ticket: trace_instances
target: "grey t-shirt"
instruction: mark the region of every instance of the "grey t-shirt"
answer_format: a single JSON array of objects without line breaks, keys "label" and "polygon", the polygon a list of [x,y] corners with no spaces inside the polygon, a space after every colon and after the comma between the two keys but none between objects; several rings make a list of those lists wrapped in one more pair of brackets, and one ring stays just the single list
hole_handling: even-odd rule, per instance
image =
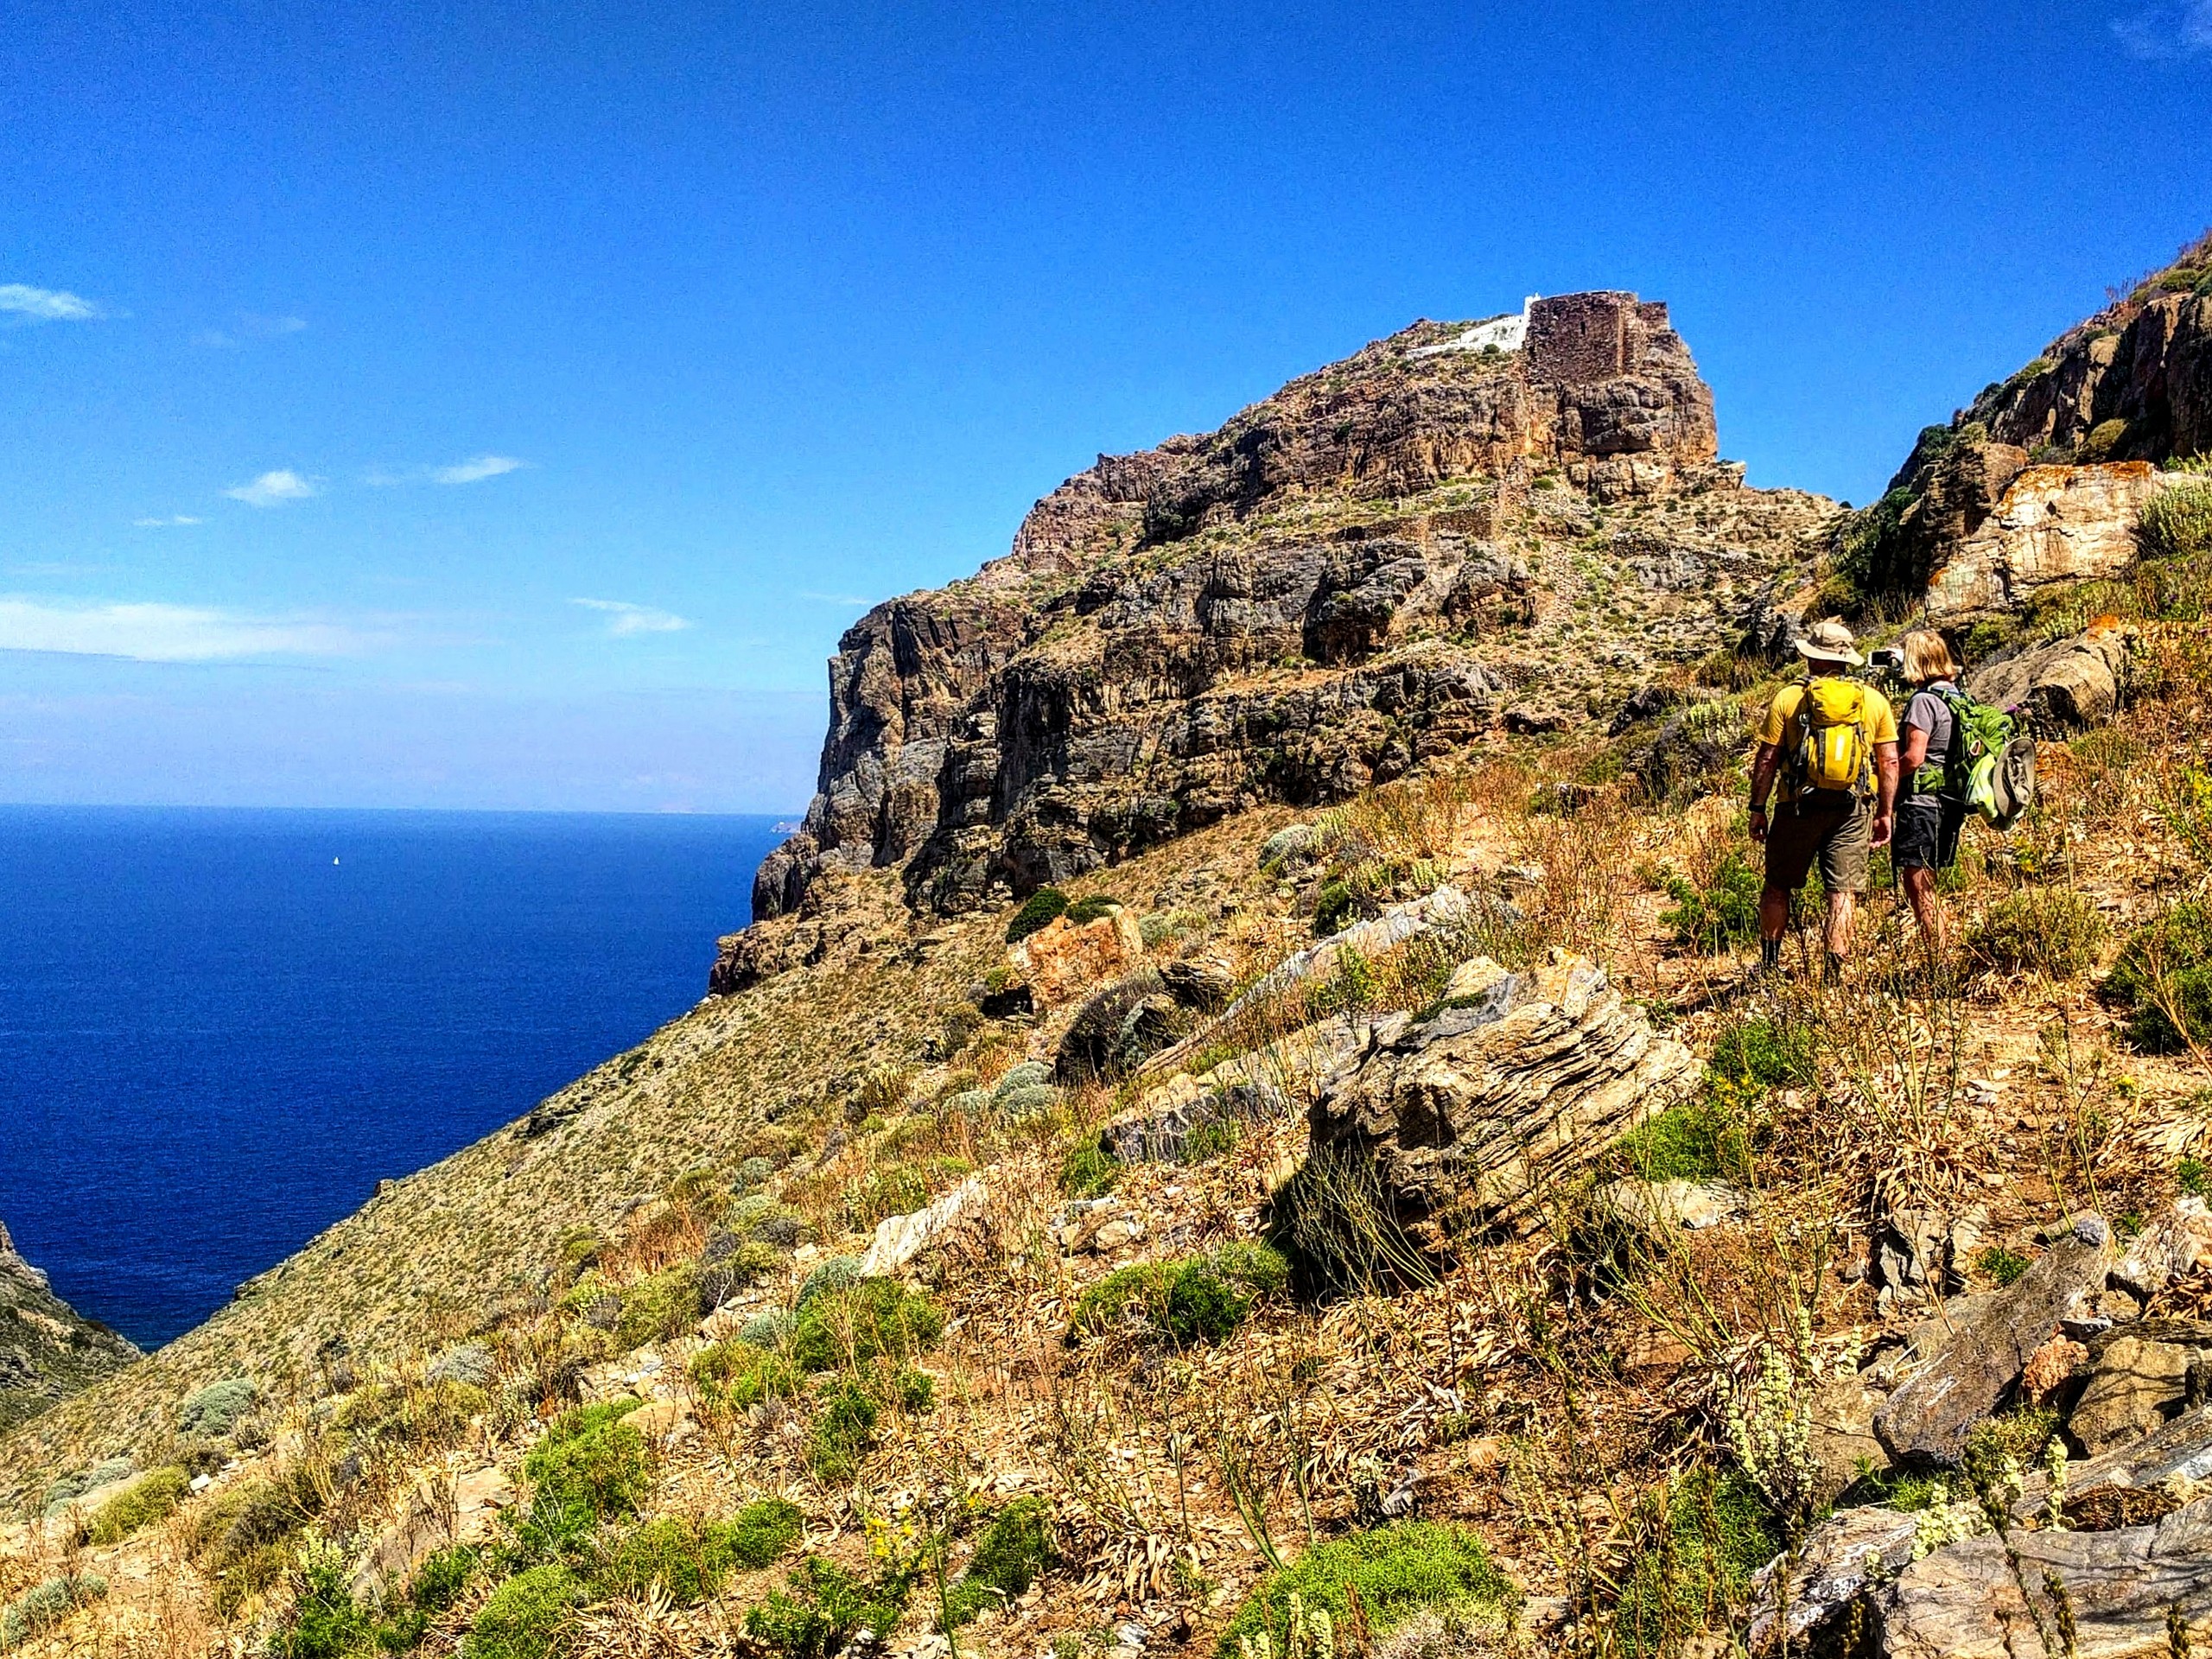
[{"label": "grey t-shirt", "polygon": [[1929,734],[1923,766],[1940,768],[1948,757],[1953,739],[1954,715],[1948,703],[1937,692],[1957,690],[1950,681],[1939,681],[1918,690],[1909,700],[1901,721],[1901,745],[1906,730],[1919,729]]}]

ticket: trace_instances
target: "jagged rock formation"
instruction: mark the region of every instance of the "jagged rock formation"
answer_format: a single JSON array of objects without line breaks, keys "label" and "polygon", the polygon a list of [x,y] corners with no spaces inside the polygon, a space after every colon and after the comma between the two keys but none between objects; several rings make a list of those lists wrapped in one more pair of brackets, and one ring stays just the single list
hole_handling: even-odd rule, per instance
[{"label": "jagged rock formation", "polygon": [[970,580],[880,605],[846,633],[830,665],[831,723],[805,828],[764,861],[754,886],[755,924],[801,921],[728,941],[712,988],[725,992],[836,944],[807,927],[842,876],[895,868],[910,904],[954,913],[1075,875],[1262,802],[1337,799],[1497,728],[1557,730],[1664,666],[1700,658],[1742,632],[1746,612],[1781,575],[1802,569],[1832,509],[1817,496],[1744,489],[1740,467],[1717,462],[1712,397],[1662,304],[1598,292],[1532,302],[1522,349],[1465,348],[1460,326],[1423,322],[1286,387],[1214,433],[1097,462],[1035,505],[1006,556]]},{"label": "jagged rock formation", "polygon": [[141,1357],[138,1349],[98,1322],[84,1319],[53,1294],[47,1275],[16,1252],[4,1224],[0,1223],[0,1431],[10,1427]]},{"label": "jagged rock formation", "polygon": [[2152,465],[2115,468],[2108,463],[2158,463],[2212,448],[2212,237],[2205,238],[2132,294],[2067,331],[2008,380],[1991,385],[1948,423],[1926,428],[1879,503],[1866,511],[1847,537],[1859,582],[1869,592],[1926,594],[1938,621],[1961,620],[2013,604],[2039,583],[2102,575],[2126,562],[2129,536],[2152,482]]},{"label": "jagged rock formation", "polygon": [[1415,1232],[1440,1243],[1520,1230],[1537,1213],[1547,1194],[1645,1119],[1684,1098],[1700,1074],[1699,1064],[1682,1044],[1656,1033],[1591,962],[1565,955],[1523,976],[1480,960],[1462,966],[1440,1013],[1422,1022],[1398,1014],[1375,1032],[1372,1049],[1330,1084],[1311,1115],[1313,1147],[1369,1154]]}]

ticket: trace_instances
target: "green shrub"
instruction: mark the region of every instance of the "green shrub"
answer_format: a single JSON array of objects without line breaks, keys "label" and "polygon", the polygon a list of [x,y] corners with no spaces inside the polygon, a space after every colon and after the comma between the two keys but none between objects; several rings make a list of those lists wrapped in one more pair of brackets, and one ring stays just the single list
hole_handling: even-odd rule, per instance
[{"label": "green shrub", "polygon": [[637,1428],[623,1419],[641,1402],[632,1401],[594,1405],[571,1411],[554,1423],[525,1456],[524,1468],[532,1489],[531,1513],[524,1529],[537,1548],[556,1548],[586,1536],[601,1521],[632,1514],[652,1487],[653,1468],[651,1454]]},{"label": "green shrub", "polygon": [[1423,1609],[1459,1609],[1507,1616],[1518,1598],[1475,1533],[1455,1526],[1408,1521],[1330,1541],[1311,1548],[1294,1563],[1267,1576],[1237,1611],[1217,1644],[1220,1659],[1237,1659],[1242,1642],[1264,1635],[1279,1643],[1288,1622],[1290,1598],[1295,1593],[1307,1611],[1325,1611],[1342,1630],[1349,1627],[1355,1595],[1370,1635],[1381,1637]]},{"label": "green shrub", "polygon": [[622,1288],[620,1314],[613,1333],[618,1346],[626,1350],[681,1335],[696,1324],[701,1316],[700,1287],[701,1268],[697,1262],[687,1260]]},{"label": "green shrub", "polygon": [[971,1621],[979,1612],[1002,1605],[1026,1592],[1038,1576],[1058,1560],[1052,1537],[1049,1511],[1043,1499],[1032,1496],[1018,1498],[995,1516],[985,1531],[963,1574],[945,1591],[944,1621],[955,1628]]},{"label": "green shrub", "polygon": [[786,1359],[741,1340],[713,1344],[694,1357],[690,1369],[693,1379],[709,1398],[738,1410],[747,1409],[773,1398],[789,1398],[803,1391],[804,1381],[798,1370]]},{"label": "green shrub", "polygon": [[2114,418],[2097,423],[2085,436],[2077,453],[2077,459],[2083,462],[2099,462],[2108,457],[2127,435],[2127,423],[2125,420]]},{"label": "green shrub", "polygon": [[1095,1136],[1071,1147],[1064,1158],[1058,1182],[1062,1192],[1071,1199],[1096,1199],[1111,1192],[1121,1178],[1123,1166]]},{"label": "green shrub", "polygon": [[2180,1190],[2185,1194],[2200,1198],[2212,1195],[2212,1169],[2194,1156],[2182,1159],[2177,1167],[2177,1179]]},{"label": "green shrub", "polygon": [[1120,1268],[1085,1291],[1077,1302],[1071,1325],[1078,1333],[1095,1333],[1141,1318],[1154,1333],[1183,1345],[1224,1341],[1238,1328],[1258,1299],[1283,1294],[1290,1280],[1288,1260],[1272,1245],[1244,1240],[1209,1254]]},{"label": "green shrub", "polygon": [[178,1420],[180,1433],[218,1439],[230,1433],[256,1398],[256,1386],[251,1377],[236,1376],[209,1383],[188,1396],[180,1406]]},{"label": "green shrub", "polygon": [[871,1584],[825,1560],[810,1556],[791,1575],[786,1590],[772,1592],[765,1601],[747,1611],[745,1633],[784,1659],[831,1659],[843,1651],[861,1627],[882,1633],[895,1629],[913,1586],[911,1570],[896,1570]]},{"label": "green shrub", "polygon": [[463,1659],[549,1659],[571,1613],[588,1597],[585,1585],[564,1566],[550,1562],[524,1571],[500,1585],[474,1618],[461,1649]]},{"label": "green shrub", "polygon": [[2094,904],[2081,894],[2060,888],[2031,888],[2010,893],[1991,903],[1966,931],[1963,948],[1971,958],[1993,969],[2040,973],[2056,980],[2075,979],[2092,968],[2107,929]]},{"label": "green shrub", "polygon": [[856,1383],[847,1382],[836,1384],[824,1393],[809,1437],[805,1455],[809,1468],[824,1481],[849,1479],[874,1445],[880,1410],[875,1401]]},{"label": "green shrub", "polygon": [[1357,899],[1350,885],[1342,880],[1333,880],[1324,884],[1319,891],[1313,918],[1313,930],[1315,938],[1325,938],[1338,931],[1351,920],[1357,904]]},{"label": "green shrub", "polygon": [[1714,1615],[1743,1603],[1752,1573],[1779,1553],[1784,1542],[1778,1525],[1752,1483],[1741,1475],[1696,1469],[1669,1482],[1647,1523],[1651,1535],[1633,1554],[1615,1617],[1621,1645],[1630,1653],[1654,1654],[1674,1651],[1684,1636],[1707,1628]]},{"label": "green shrub", "polygon": [[[348,1654],[376,1650],[382,1631],[374,1611],[357,1602],[351,1590],[342,1553],[326,1541],[315,1541],[302,1555],[295,1586],[295,1598],[288,1624],[273,1636],[268,1649],[273,1659],[345,1659]],[[396,1628],[394,1637],[403,1637],[411,1633]]]},{"label": "green shrub", "polygon": [[934,1380],[927,1374],[912,1367],[899,1370],[891,1376],[886,1386],[886,1397],[906,1413],[915,1415],[925,1414],[934,1409]]},{"label": "green shrub", "polygon": [[1709,1090],[1662,1111],[1621,1139],[1613,1147],[1612,1160],[1621,1174],[1649,1181],[1741,1179],[1750,1173],[1751,1141],[1745,1121]]},{"label": "green shrub", "polygon": [[1976,1255],[1976,1265],[1999,1287],[2009,1287],[2024,1275],[2031,1264],[2027,1258],[2001,1245],[1992,1244],[1982,1249]]},{"label": "green shrub", "polygon": [[788,1344],[791,1360],[803,1371],[816,1372],[863,1365],[878,1357],[901,1363],[934,1345],[943,1331],[944,1315],[926,1297],[908,1290],[895,1279],[866,1279],[816,1298],[801,1310]]},{"label": "green shrub", "polygon": [[91,1520],[90,1540],[96,1545],[110,1545],[171,1514],[189,1491],[190,1476],[181,1466],[169,1465],[146,1473],[104,1504]]},{"label": "green shrub", "polygon": [[749,1318],[740,1329],[737,1340],[741,1344],[769,1351],[779,1351],[786,1344],[796,1322],[794,1314],[785,1309],[771,1309]]},{"label": "green shrub", "polygon": [[2212,912],[2199,903],[2180,905],[2130,937],[2105,984],[2106,994],[2129,1012],[2127,1032],[2132,1041],[2148,1051],[2168,1052],[2212,1043]]},{"label": "green shrub", "polygon": [[1080,926],[1109,914],[1122,907],[1118,900],[1104,894],[1094,894],[1077,901],[1068,906],[1064,913],[1071,925]]},{"label": "green shrub", "polygon": [[0,1609],[0,1649],[11,1649],[60,1623],[78,1609],[105,1596],[107,1580],[96,1573],[49,1577]]},{"label": "green shrub", "polygon": [[417,1568],[408,1591],[409,1601],[425,1612],[441,1611],[456,1601],[481,1567],[481,1556],[477,1548],[463,1545],[436,1551],[427,1557]]},{"label": "green shrub", "polygon": [[620,1542],[594,1576],[593,1589],[607,1594],[637,1596],[658,1585],[677,1603],[696,1604],[715,1593],[731,1572],[764,1568],[783,1554],[801,1535],[803,1518],[796,1505],[772,1497],[747,1504],[726,1522],[685,1516],[661,1518],[635,1529]]},{"label": "green shrub", "polygon": [[1019,908],[1007,927],[1005,937],[1010,945],[1041,930],[1066,912],[1070,904],[1065,893],[1054,887],[1046,887],[1039,889]]},{"label": "green shrub", "polygon": [[1809,1025],[1753,1017],[1731,1024],[1716,1035],[1707,1075],[1710,1082],[1744,1092],[1814,1082],[1816,1075],[1813,1031]]},{"label": "green shrub", "polygon": [[2145,505],[2138,531],[2146,556],[2158,558],[2190,558],[2212,554],[2212,485],[2193,484],[2165,489]]},{"label": "green shrub", "polygon": [[1719,955],[1758,937],[1758,905],[1764,878],[1746,855],[1732,849],[1719,860],[1709,880],[1701,887],[1679,874],[1668,873],[1662,886],[1674,905],[1661,912],[1660,922],[1674,930],[1676,942],[1703,955]]},{"label": "green shrub", "polygon": [[70,1505],[85,1493],[126,1478],[136,1471],[137,1465],[130,1457],[122,1456],[104,1459],[86,1469],[59,1478],[48,1487],[41,1500],[43,1517],[50,1521],[64,1514]]}]

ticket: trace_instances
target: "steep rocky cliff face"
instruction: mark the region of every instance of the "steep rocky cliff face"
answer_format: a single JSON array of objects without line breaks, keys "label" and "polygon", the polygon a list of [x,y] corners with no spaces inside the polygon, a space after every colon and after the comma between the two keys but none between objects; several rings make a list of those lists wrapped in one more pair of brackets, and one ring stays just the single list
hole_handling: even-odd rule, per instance
[{"label": "steep rocky cliff face", "polygon": [[54,1402],[84,1389],[141,1357],[135,1346],[105,1326],[82,1318],[51,1292],[47,1275],[16,1252],[4,1224],[0,1224],[0,1431],[35,1414]]},{"label": "steep rocky cliff face", "polygon": [[[1862,512],[1845,538],[1847,572],[1866,592],[1928,595],[1935,620],[1948,622],[2003,608],[2039,582],[2107,575],[2152,486],[2146,480],[2156,464],[2212,450],[2212,236],[2207,236],[2133,291],[2061,335],[2016,374],[1986,389],[1948,423],[1926,428],[1879,503]],[[2070,521],[2022,555],[2018,537],[2005,533],[2041,525],[2046,516]]]},{"label": "steep rocky cliff face", "polygon": [[722,991],[833,947],[837,929],[820,923],[841,877],[894,869],[916,909],[955,913],[1077,874],[1265,800],[1306,804],[1340,798],[1495,729],[1553,730],[1611,710],[1628,687],[1706,655],[1738,632],[1756,597],[1803,567],[1832,508],[1820,497],[1743,488],[1741,468],[1718,461],[1712,397],[1662,306],[1617,292],[1533,302],[1521,348],[1466,347],[1463,325],[1423,322],[1295,382],[1211,433],[1133,456],[1103,457],[1035,505],[1004,556],[969,580],[880,605],[846,633],[830,665],[831,717],[817,794],[801,832],[765,861],[755,886],[755,929],[727,943],[714,982]]}]

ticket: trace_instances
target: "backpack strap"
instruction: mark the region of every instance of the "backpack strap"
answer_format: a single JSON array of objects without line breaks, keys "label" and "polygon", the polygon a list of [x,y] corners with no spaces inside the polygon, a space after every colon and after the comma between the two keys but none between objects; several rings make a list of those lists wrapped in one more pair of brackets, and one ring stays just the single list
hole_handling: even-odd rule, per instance
[{"label": "backpack strap", "polygon": [[1967,717],[1975,705],[1972,700],[1955,686],[1933,691],[1951,713],[1952,721],[1949,743],[1943,764],[1944,772],[1942,786],[1938,795],[1964,799],[1967,781],[1965,757]]}]

